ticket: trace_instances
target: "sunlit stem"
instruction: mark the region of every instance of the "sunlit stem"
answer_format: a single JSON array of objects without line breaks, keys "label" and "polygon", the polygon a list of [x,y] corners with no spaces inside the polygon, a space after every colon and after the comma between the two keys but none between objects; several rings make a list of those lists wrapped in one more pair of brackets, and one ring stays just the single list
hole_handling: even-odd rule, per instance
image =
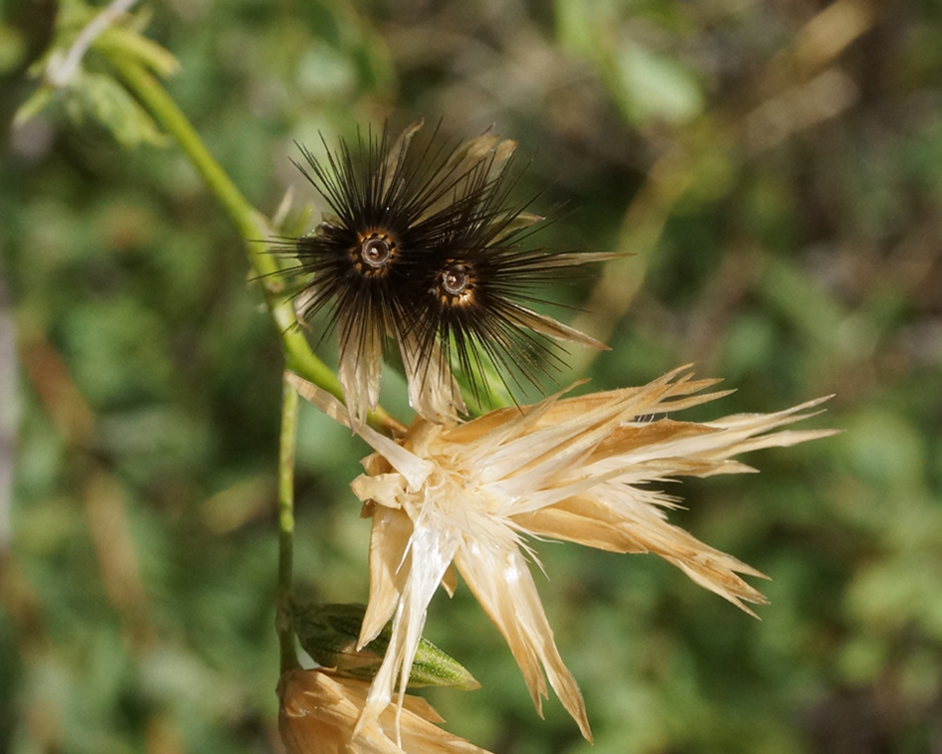
[{"label": "sunlit stem", "polygon": [[294,475],[299,395],[285,380],[283,386],[280,439],[279,444],[278,498],[279,554],[276,602],[276,628],[279,640],[281,673],[298,667],[298,663],[291,609],[292,605],[291,589],[292,585],[294,527]]},{"label": "sunlit stem", "polygon": [[[291,300],[285,296],[283,280],[278,274],[279,268],[277,257],[268,250],[265,240],[276,235],[265,217],[247,201],[220,165],[211,155],[186,117],[156,78],[135,62],[122,58],[111,59],[117,73],[160,126],[175,139],[221,204],[244,240],[248,255],[281,339],[288,368],[342,400],[340,384],[333,372],[314,354],[298,326]],[[380,407],[370,416],[373,423],[388,430],[400,427],[399,423]]]}]

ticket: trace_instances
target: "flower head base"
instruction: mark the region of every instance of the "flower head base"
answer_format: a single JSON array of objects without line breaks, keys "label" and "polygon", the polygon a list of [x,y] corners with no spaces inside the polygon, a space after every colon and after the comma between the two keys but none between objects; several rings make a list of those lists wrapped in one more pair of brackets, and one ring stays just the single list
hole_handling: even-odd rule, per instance
[{"label": "flower head base", "polygon": [[[754,470],[730,457],[759,448],[790,445],[832,434],[830,430],[772,431],[808,417],[823,398],[776,413],[735,415],[707,423],[680,422],[667,417],[674,412],[719,398],[727,392],[702,393],[717,380],[693,380],[685,366],[644,386],[563,399],[562,392],[534,405],[496,410],[464,424],[438,425],[417,417],[404,437],[395,442],[364,426],[359,433],[377,451],[363,462],[367,472],[351,484],[372,519],[370,600],[358,643],[365,645],[393,618],[392,635],[385,659],[374,681],[359,726],[366,726],[390,704],[397,676],[407,678],[424,623],[427,606],[440,583],[451,593],[455,585],[452,563],[509,644],[539,711],[547,679],[586,737],[591,738],[581,693],[558,653],[525,556],[534,557],[524,540],[525,535],[570,541],[613,552],[654,553],[681,568],[691,579],[752,614],[743,602],[764,603],[764,596],[738,575],[762,577],[761,573],[667,522],[665,511],[677,505],[677,500],[649,486],[680,476],[708,476]],[[335,399],[304,380],[291,378],[301,394],[338,421],[346,421],[345,411]]]},{"label": "flower head base", "polygon": [[289,754],[489,754],[484,750],[437,727],[443,720],[425,700],[414,696],[403,696],[399,713],[391,706],[363,727],[354,738],[354,728],[362,713],[369,687],[367,681],[338,677],[323,669],[288,671],[279,680],[278,693],[281,701],[279,715],[279,731]]}]

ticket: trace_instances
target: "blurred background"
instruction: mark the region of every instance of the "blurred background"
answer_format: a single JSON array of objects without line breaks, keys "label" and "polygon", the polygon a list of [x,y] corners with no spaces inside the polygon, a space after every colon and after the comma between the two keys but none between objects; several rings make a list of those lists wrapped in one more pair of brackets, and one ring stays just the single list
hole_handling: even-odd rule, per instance
[{"label": "blurred background", "polygon": [[[499,754],[574,752],[601,754],[942,752],[942,43],[942,3],[851,0],[464,0],[153,0],[146,34],[176,55],[182,66],[167,88],[251,203],[270,215],[292,185],[297,206],[315,198],[289,162],[301,144],[354,136],[357,124],[388,122],[395,131],[423,115],[455,139],[475,136],[492,123],[532,161],[517,189],[517,199],[540,193],[534,209],[558,218],[537,237],[548,247],[632,252],[594,277],[546,295],[573,308],[550,312],[612,345],[608,354],[573,353],[560,384],[589,375],[594,390],[643,383],[687,361],[738,392],[690,416],[776,410],[832,392],[827,414],[805,425],[846,429],[835,438],[746,457],[762,474],[682,482],[686,505],[671,520],[772,576],[756,622],[652,556],[619,556],[549,543],[535,545],[549,578],[537,580],[563,657],[582,686],[597,743],[590,748],[554,697],[539,721],[507,647],[466,590],[434,600],[426,635],[475,673],[482,691],[428,693],[452,730]],[[3,0],[0,8],[0,752],[80,754],[280,752],[275,725],[278,654],[273,626],[276,555],[275,481],[282,359],[275,331],[249,274],[242,240],[180,151],[139,122],[116,134],[61,101],[15,129],[12,115],[37,87],[25,72],[53,39],[57,5],[47,0]],[[367,446],[304,406],[299,439],[297,581],[300,593],[327,601],[366,601],[368,524],[348,487]],[[383,402],[405,420],[402,380],[389,379]]]}]

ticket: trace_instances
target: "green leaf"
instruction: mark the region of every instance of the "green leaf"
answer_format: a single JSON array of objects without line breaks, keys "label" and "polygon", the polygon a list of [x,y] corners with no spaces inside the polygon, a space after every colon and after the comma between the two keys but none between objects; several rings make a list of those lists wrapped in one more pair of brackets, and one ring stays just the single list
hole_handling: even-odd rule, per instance
[{"label": "green leaf", "polygon": [[48,106],[53,101],[56,90],[52,87],[47,85],[42,85],[19,107],[14,116],[13,121],[14,128],[20,127],[26,122],[37,115]]},{"label": "green leaf", "polygon": [[[391,636],[391,626],[387,625],[376,639],[358,651],[356,645],[366,607],[359,604],[329,604],[324,606],[312,605],[294,609],[295,630],[302,648],[321,666],[335,668],[340,675],[369,680],[375,676],[385,655]],[[408,687],[413,688],[432,686],[453,687],[464,690],[478,689],[480,685],[463,666],[425,639],[421,639],[410,675]]]},{"label": "green leaf", "polygon": [[66,105],[68,113],[79,123],[85,115],[90,116],[111,132],[121,145],[130,148],[135,147],[142,143],[163,146],[169,141],[150,116],[130,94],[116,81],[108,75],[78,71],[72,80],[68,92]]},{"label": "green leaf", "polygon": [[18,30],[7,24],[0,24],[0,75],[11,72],[22,63],[27,53],[27,46],[22,34]]},{"label": "green leaf", "polygon": [[668,56],[654,53],[636,44],[626,43],[616,52],[616,67],[614,80],[617,88],[615,95],[629,120],[641,124],[654,120],[664,120],[675,123],[688,121],[702,111],[704,103],[699,83],[693,75],[676,60]]},{"label": "green leaf", "polygon": [[108,57],[122,56],[150,70],[162,78],[170,77],[179,71],[180,65],[176,57],[163,47],[133,31],[121,27],[113,26],[105,30],[92,46]]}]

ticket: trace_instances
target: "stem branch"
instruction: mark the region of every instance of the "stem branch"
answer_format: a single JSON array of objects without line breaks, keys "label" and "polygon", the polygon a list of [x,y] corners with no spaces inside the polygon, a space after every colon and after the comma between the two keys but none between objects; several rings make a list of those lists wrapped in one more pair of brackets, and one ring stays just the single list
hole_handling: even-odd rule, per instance
[{"label": "stem branch", "polygon": [[281,673],[298,668],[291,608],[294,526],[294,474],[299,396],[293,387],[283,380],[281,423],[279,447],[278,498],[279,551],[278,574],[276,596],[276,628],[279,640]]},{"label": "stem branch", "polygon": [[[331,370],[314,354],[300,329],[290,300],[284,296],[284,287],[278,273],[280,269],[276,257],[268,251],[264,240],[275,235],[266,218],[247,201],[220,165],[209,152],[184,114],[154,76],[134,61],[125,59],[112,59],[116,72],[162,128],[174,137],[235,225],[244,240],[248,255],[281,339],[288,368],[342,400],[342,393],[339,382]],[[389,432],[402,426],[379,406],[371,418],[375,424]]]}]

